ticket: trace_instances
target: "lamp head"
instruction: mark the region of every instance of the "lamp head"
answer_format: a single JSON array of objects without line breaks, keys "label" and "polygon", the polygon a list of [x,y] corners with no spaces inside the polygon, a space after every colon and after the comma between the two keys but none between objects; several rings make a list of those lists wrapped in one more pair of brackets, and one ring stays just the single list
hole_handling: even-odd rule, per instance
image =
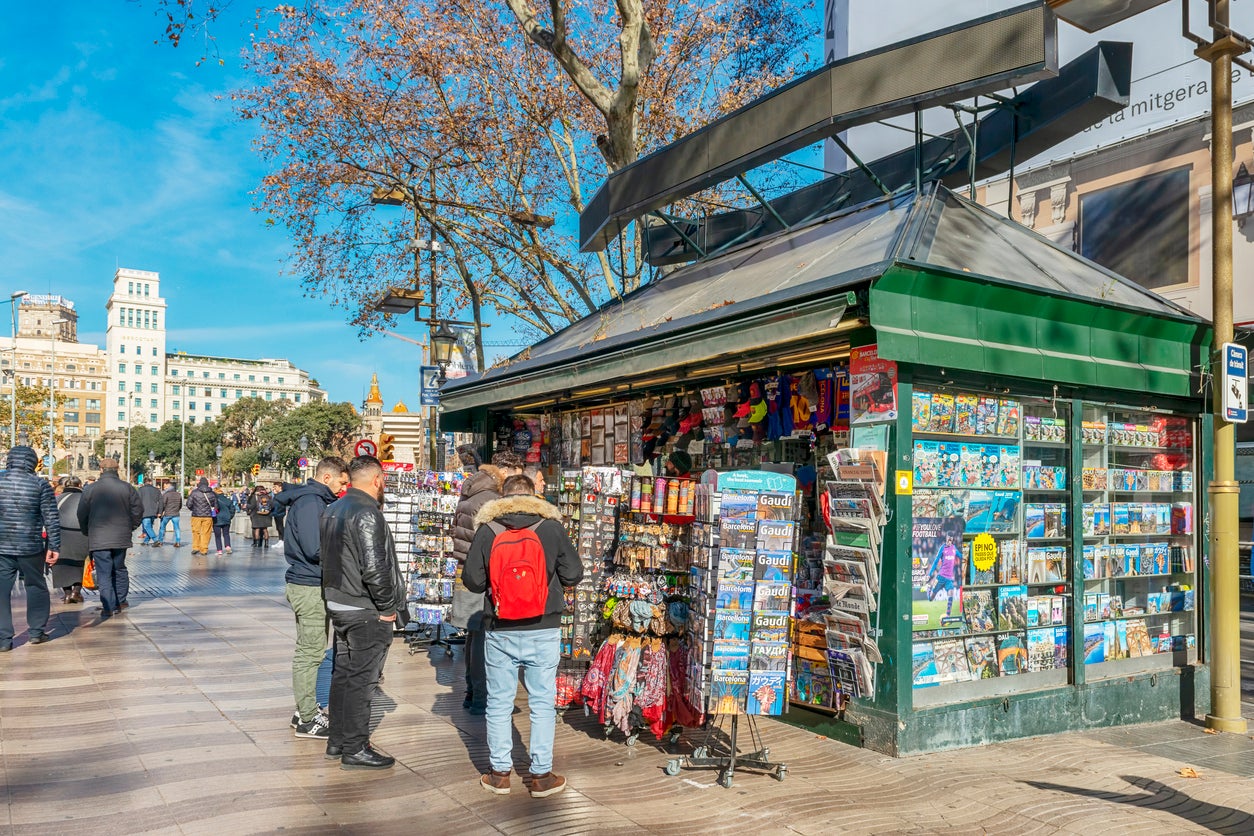
[{"label": "lamp head", "polygon": [[430,341],[433,360],[443,371],[451,363],[453,349],[457,341],[457,335],[445,321],[440,321],[437,328],[431,334]]}]

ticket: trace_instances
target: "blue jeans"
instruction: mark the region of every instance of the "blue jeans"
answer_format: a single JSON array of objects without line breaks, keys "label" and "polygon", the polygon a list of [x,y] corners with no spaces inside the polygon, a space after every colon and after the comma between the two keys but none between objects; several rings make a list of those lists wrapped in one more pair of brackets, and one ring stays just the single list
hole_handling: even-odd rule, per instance
[{"label": "blue jeans", "polygon": [[484,651],[487,685],[486,726],[491,768],[495,771],[506,772],[512,770],[512,710],[517,692],[518,670],[522,668],[530,715],[530,770],[533,775],[547,774],[552,768],[556,712],[556,675],[560,654],[560,628],[487,632]]},{"label": "blue jeans", "polygon": [[152,517],[144,517],[142,520],[142,530],[148,542],[152,542],[158,539],[154,526],[154,522],[158,519],[154,516]]},{"label": "blue jeans", "polygon": [[27,605],[27,621],[29,636],[33,638],[45,632],[50,612],[49,592],[44,575],[45,564],[44,560],[45,554],[41,552],[35,555],[13,556],[0,554],[0,643],[10,644],[15,634],[11,606],[11,595],[18,573],[22,575],[26,587]]},{"label": "blue jeans", "polygon": [[105,616],[116,612],[120,604],[126,603],[129,591],[129,572],[125,562],[127,549],[110,549],[92,550],[90,554],[95,565],[98,589]]},{"label": "blue jeans", "polygon": [[160,526],[161,528],[159,540],[164,541],[166,526],[172,522],[174,530],[174,541],[177,545],[181,543],[180,525],[180,520],[179,516],[163,517]]}]

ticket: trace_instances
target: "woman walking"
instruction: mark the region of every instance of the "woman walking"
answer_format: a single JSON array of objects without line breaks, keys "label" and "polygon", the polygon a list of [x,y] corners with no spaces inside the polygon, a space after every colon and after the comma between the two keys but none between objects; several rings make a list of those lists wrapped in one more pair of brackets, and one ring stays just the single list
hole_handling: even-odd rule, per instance
[{"label": "woman walking", "polygon": [[218,501],[218,513],[214,519],[213,528],[217,556],[223,555],[224,542],[226,554],[232,553],[230,537],[230,525],[237,510],[235,502],[229,493],[225,492],[219,486],[216,490]]},{"label": "woman walking", "polygon": [[273,522],[272,516],[273,510],[272,500],[264,487],[258,486],[249,501],[247,508],[253,530],[253,546],[258,547],[269,548],[269,532]]},{"label": "woman walking", "polygon": [[82,603],[82,580],[86,558],[88,554],[88,539],[81,531],[78,519],[78,507],[82,494],[82,481],[78,477],[71,476],[64,478],[58,502],[61,530],[61,552],[57,562],[51,567],[53,585],[61,588],[63,603]]}]

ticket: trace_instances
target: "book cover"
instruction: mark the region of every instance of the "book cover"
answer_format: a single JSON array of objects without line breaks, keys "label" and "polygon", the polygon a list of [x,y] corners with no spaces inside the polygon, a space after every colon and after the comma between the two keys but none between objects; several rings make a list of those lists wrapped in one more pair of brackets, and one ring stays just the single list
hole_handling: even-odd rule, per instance
[{"label": "book cover", "polygon": [[997,435],[1014,437],[1019,435],[1020,406],[1019,402],[1011,399],[1000,399],[999,406],[997,428]]},{"label": "book cover", "polygon": [[954,431],[961,435],[972,435],[976,433],[976,414],[979,400],[978,396],[971,394],[960,394],[955,397],[955,416]]},{"label": "book cover", "polygon": [[936,482],[937,487],[953,488],[962,487],[960,471],[961,453],[961,445],[953,442],[942,442],[938,444],[940,449],[939,466]]},{"label": "book cover", "polygon": [[1178,502],[1171,505],[1170,528],[1170,534],[1193,534],[1193,521],[1192,504],[1188,502]]},{"label": "book cover", "polygon": [[1044,507],[1044,538],[1059,538],[1065,536],[1065,515],[1063,506],[1058,503],[1046,503]]},{"label": "book cover", "polygon": [[747,682],[746,714],[775,716],[783,713],[785,690],[787,686],[785,670],[750,670]]},{"label": "book cover", "polygon": [[963,443],[958,445],[959,453],[959,470],[957,480],[958,485],[964,487],[983,487],[982,478],[985,460],[985,444]]},{"label": "book cover", "polygon": [[997,650],[996,639],[991,636],[982,636],[965,638],[965,647],[972,679],[984,679],[996,677],[1000,675],[997,658]]},{"label": "book cover", "polygon": [[1022,629],[1026,627],[1026,608],[1027,590],[1026,585],[1021,584],[999,587],[998,592],[998,630],[1011,630]]},{"label": "book cover", "polygon": [[1128,655],[1133,657],[1153,656],[1154,650],[1151,644],[1147,626],[1145,620],[1135,619],[1127,621],[1126,628],[1126,636]]},{"label": "book cover", "polygon": [[912,419],[912,429],[917,432],[926,432],[930,424],[932,395],[926,392],[916,391],[912,392],[912,409],[911,413]]},{"label": "book cover", "polygon": [[792,587],[788,582],[759,581],[754,584],[753,609],[768,611],[791,611],[791,603]]},{"label": "book cover", "polygon": [[719,509],[720,519],[720,525],[723,520],[731,519],[757,521],[758,495],[754,493],[737,493],[729,491],[723,491]]},{"label": "book cover", "polygon": [[[748,611],[753,609],[754,595],[754,582],[750,580],[723,580],[718,583],[716,593],[716,608],[727,609],[736,609]],[[782,609],[788,609],[787,605]]]},{"label": "book cover", "polygon": [[1086,622],[1096,622],[1098,619],[1098,593],[1085,593],[1083,602],[1084,606],[1083,619]]},{"label": "book cover", "polygon": [[933,393],[931,403],[931,412],[927,431],[939,433],[952,433],[954,428],[955,396],[948,393]]},{"label": "book cover", "polygon": [[1016,675],[1025,671],[1027,660],[1027,653],[1022,633],[1000,633],[997,637],[997,654],[999,670],[1002,676]]},{"label": "book cover", "polygon": [[1006,533],[1016,533],[1018,529],[1018,511],[1021,494],[1017,491],[1009,491],[999,490],[992,492],[992,512],[990,521],[986,530],[991,533],[999,534]]},{"label": "book cover", "polygon": [[750,643],[746,641],[720,641],[716,640],[713,644],[712,663],[713,667],[728,670],[748,670],[750,651]]},{"label": "book cover", "polygon": [[996,435],[998,412],[998,402],[996,398],[980,397],[976,409],[976,426],[975,431],[977,435]]},{"label": "book cover", "polygon": [[1055,647],[1054,628],[1033,629],[1027,630],[1027,670],[1033,672],[1050,670],[1054,668]]},{"label": "book cover", "polygon": [[940,676],[936,664],[932,642],[917,642],[912,645],[912,683],[914,688],[937,686],[940,682]]},{"label": "book cover", "polygon": [[1041,538],[1045,536],[1045,509],[1043,505],[1035,503],[1028,503],[1024,505],[1025,535],[1030,538]]},{"label": "book cover", "polygon": [[749,674],[747,670],[727,670],[715,668],[711,673],[710,682],[710,690],[709,713],[722,715],[731,714],[743,714],[748,694],[748,680]]},{"label": "book cover", "polygon": [[999,541],[997,561],[997,582],[1004,584],[1020,584],[1025,582],[1027,575],[1027,549],[1025,544],[1017,540]]},{"label": "book cover", "polygon": [[968,630],[972,632],[990,632],[996,629],[996,606],[994,598],[994,591],[990,589],[968,589],[964,591],[962,603],[963,614]]},{"label": "book cover", "polygon": [[914,630],[930,630],[948,626],[964,626],[961,609],[962,582],[965,576],[962,545],[963,518],[959,516],[942,518],[915,517],[912,522],[912,622]]},{"label": "book cover", "polygon": [[1027,559],[1028,571],[1027,582],[1031,584],[1043,584],[1046,580],[1046,549],[1039,547],[1030,547],[1028,549],[1028,555]]},{"label": "book cover", "polygon": [[719,543],[723,548],[744,549],[751,549],[755,547],[757,528],[757,522],[752,519],[740,519],[721,517],[719,523]]},{"label": "book cover", "polygon": [[1054,632],[1055,647],[1054,650],[1054,667],[1057,669],[1064,669],[1068,666],[1069,652],[1068,648],[1069,644],[1069,627],[1055,627]]},{"label": "book cover", "polygon": [[754,579],[754,563],[756,554],[756,550],[749,550],[721,547],[718,551],[718,574],[717,578],[720,582],[725,581],[748,581]]},{"label": "book cover", "polygon": [[787,582],[791,581],[793,556],[791,551],[773,551],[761,549],[754,552],[752,576],[756,581]]},{"label": "book cover", "polygon": [[769,520],[793,520],[795,515],[796,501],[796,494],[781,492],[763,492],[758,495],[756,515],[758,521]]},{"label": "book cover", "polygon": [[1064,581],[1067,576],[1067,553],[1065,547],[1050,547],[1046,550],[1046,564],[1045,579],[1047,583]]},{"label": "book cover", "polygon": [[797,523],[789,520],[759,520],[757,524],[756,546],[759,550],[780,551],[792,551]]},{"label": "book cover", "polygon": [[992,521],[993,505],[994,496],[992,492],[986,491],[975,490],[967,492],[964,513],[964,534],[975,534],[987,532]]},{"label": "book cover", "polygon": [[939,477],[940,463],[940,443],[935,441],[915,441],[913,447],[913,479],[915,488],[932,487],[936,486]]},{"label": "book cover", "polygon": [[789,637],[790,619],[788,611],[754,611],[750,620],[749,637],[752,642],[787,642]]},{"label": "book cover", "polygon": [[1097,578],[1096,546],[1092,545],[1086,545],[1083,547],[1082,560],[1082,576],[1084,580],[1092,580]]},{"label": "book cover", "polygon": [[719,641],[748,642],[750,638],[750,612],[745,610],[738,610],[716,609],[714,620],[714,640]]},{"label": "book cover", "polygon": [[749,662],[749,670],[765,670],[786,672],[790,655],[788,642],[752,642],[750,647]]},{"label": "book cover", "polygon": [[1016,488],[1020,486],[1021,467],[1020,450],[1017,445],[1003,445],[990,448],[989,461],[992,469],[988,485],[995,488]]},{"label": "book cover", "polygon": [[1062,596],[1051,596],[1050,613],[1050,623],[1057,625],[1064,624],[1066,620],[1065,616],[1066,610],[1066,598]]},{"label": "book cover", "polygon": [[1100,623],[1085,624],[1084,637],[1084,665],[1100,663],[1106,661],[1105,650],[1106,646],[1104,624]]},{"label": "book cover", "polygon": [[[1040,627],[1043,623],[1041,611],[1041,598],[1037,596],[1029,596],[1026,600],[1026,626],[1030,628]],[[1046,599],[1046,608],[1048,605],[1048,599]]]},{"label": "book cover", "polygon": [[1131,533],[1131,517],[1129,503],[1110,503],[1111,521],[1111,533],[1118,535],[1125,535]]},{"label": "book cover", "polygon": [[1122,658],[1121,648],[1118,639],[1116,627],[1116,622],[1111,621],[1103,622],[1103,632],[1105,659],[1108,661]]},{"label": "book cover", "polygon": [[933,644],[933,651],[936,669],[941,682],[963,682],[972,679],[970,666],[966,657],[964,641],[960,638],[936,640]]}]

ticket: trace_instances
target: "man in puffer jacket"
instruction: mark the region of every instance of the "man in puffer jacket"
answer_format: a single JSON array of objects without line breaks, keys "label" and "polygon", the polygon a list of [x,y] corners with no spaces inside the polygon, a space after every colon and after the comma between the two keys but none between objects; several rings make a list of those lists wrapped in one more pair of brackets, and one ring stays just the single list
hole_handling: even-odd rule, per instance
[{"label": "man in puffer jacket", "polygon": [[[483,645],[484,636],[482,621],[485,595],[468,591],[461,581],[460,576],[455,580],[449,621],[452,625],[467,631],[464,652],[466,690],[463,705],[471,714],[482,716],[486,709],[486,674],[484,668]],[[474,517],[488,501],[499,499],[503,478],[499,469],[492,465],[480,465],[478,471],[466,479],[463,485],[462,494],[455,511],[452,530],[453,553],[460,566],[464,563],[474,536]]]},{"label": "man in puffer jacket", "polygon": [[[11,605],[11,595],[18,572],[23,576],[27,598],[27,622],[30,645],[49,640],[45,632],[50,612],[49,592],[44,576],[44,564],[55,564],[59,554],[61,539],[60,519],[53,490],[47,481],[35,475],[36,453],[31,447],[19,445],[12,448],[8,454],[6,470],[0,472],[0,651],[11,651],[14,632]],[[47,531],[47,543],[42,536]]]},{"label": "man in puffer jacket", "polygon": [[207,477],[200,477],[196,487],[190,492],[186,505],[191,512],[192,540],[192,554],[207,554],[212,532],[213,520],[218,510],[217,496],[209,486]]}]

